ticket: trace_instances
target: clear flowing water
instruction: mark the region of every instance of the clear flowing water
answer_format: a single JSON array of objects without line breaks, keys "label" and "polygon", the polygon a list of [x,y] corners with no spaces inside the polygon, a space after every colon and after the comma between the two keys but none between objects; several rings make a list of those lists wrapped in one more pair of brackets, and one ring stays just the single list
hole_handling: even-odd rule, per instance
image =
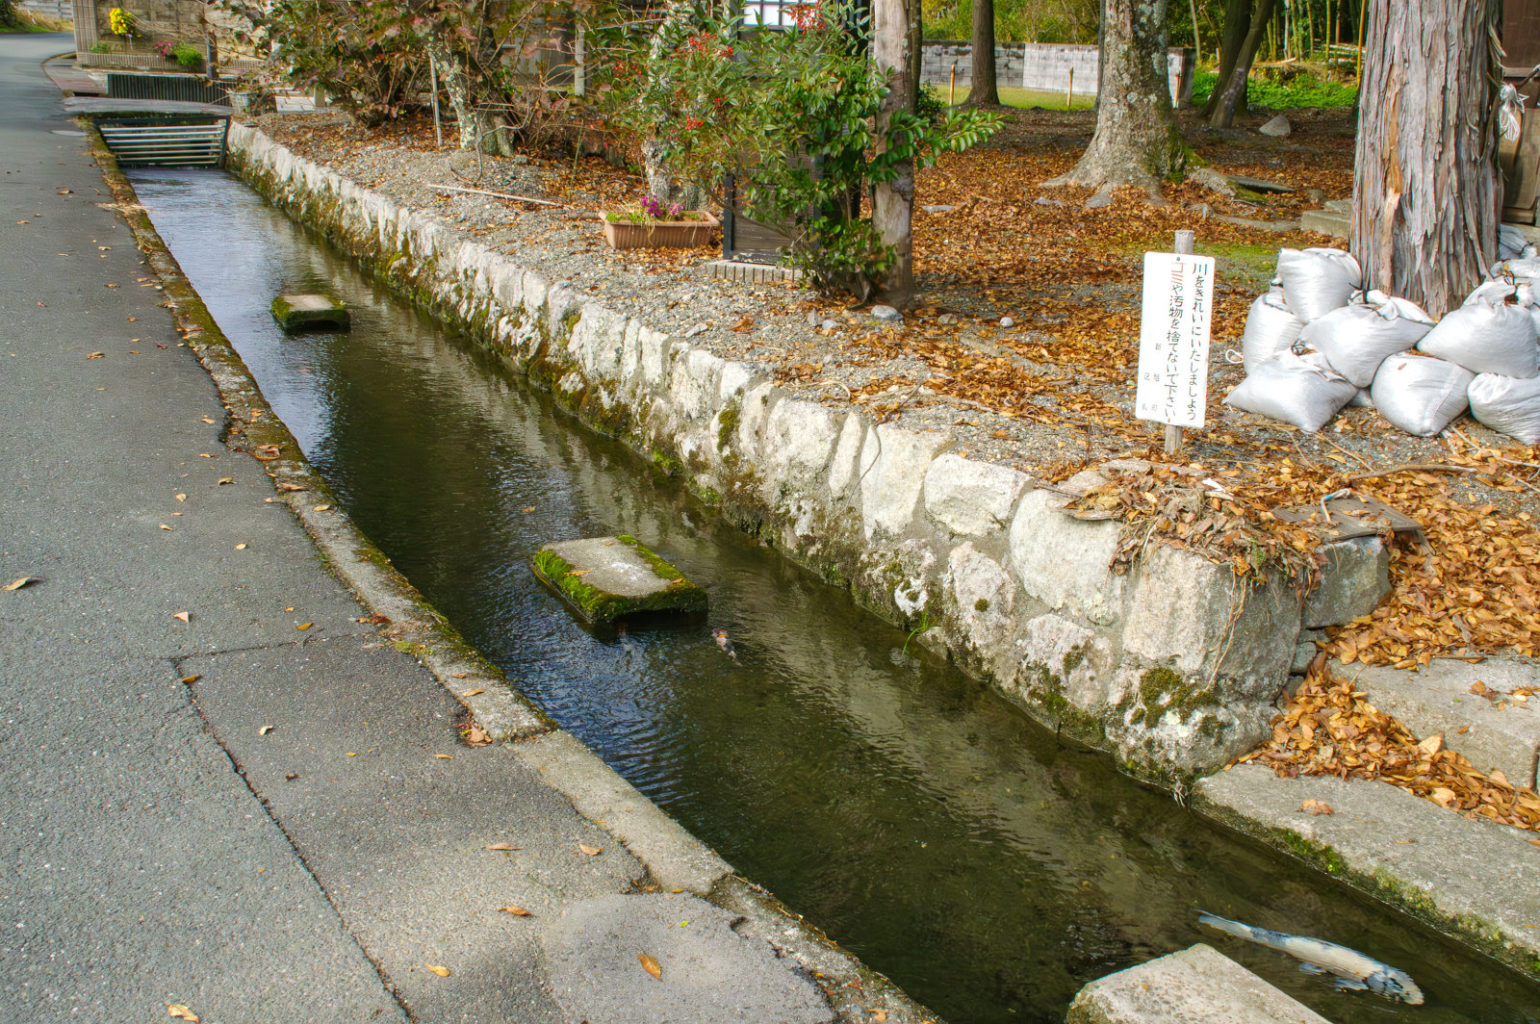
[{"label": "clear flowing water", "polygon": [[[1096,977],[1205,940],[1338,1023],[1406,1021],[1531,1024],[1540,1019],[1540,988],[1277,854],[1209,825],[1165,797],[1116,774],[1107,758],[1065,743],[947,665],[904,649],[905,636],[723,522],[631,452],[580,427],[491,358],[454,339],[241,184],[217,171],[142,169],[132,174],[141,202],[274,406],[357,522],[416,586],[527,695],[736,867],[952,1022],[1059,1021],[1077,988]],[[712,610],[703,625],[600,636],[585,632],[531,575],[528,558],[545,541],[619,532],[634,533],[709,590]],[[1230,939],[1195,924],[1198,910],[1346,944],[1409,971],[1428,995],[1427,1006],[1409,1008],[1368,993],[1337,993],[1328,979],[1301,973],[1287,956]],[[352,332],[284,336],[267,312],[275,293],[326,289],[353,307]],[[712,627],[728,629],[740,660],[730,661],[709,635]]]}]

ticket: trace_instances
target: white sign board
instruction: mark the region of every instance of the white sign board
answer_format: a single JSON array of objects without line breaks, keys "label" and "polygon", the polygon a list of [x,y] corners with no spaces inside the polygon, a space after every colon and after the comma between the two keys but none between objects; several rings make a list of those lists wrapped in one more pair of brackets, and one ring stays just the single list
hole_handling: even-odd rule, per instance
[{"label": "white sign board", "polygon": [[1144,287],[1135,407],[1136,417],[1175,426],[1201,428],[1205,421],[1211,311],[1215,264],[1213,257],[1147,252],[1144,261]]}]

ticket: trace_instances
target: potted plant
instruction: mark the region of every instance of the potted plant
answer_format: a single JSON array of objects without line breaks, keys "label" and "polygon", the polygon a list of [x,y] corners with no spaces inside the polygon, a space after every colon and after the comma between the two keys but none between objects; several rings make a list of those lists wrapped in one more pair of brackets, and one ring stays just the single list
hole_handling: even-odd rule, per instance
[{"label": "potted plant", "polygon": [[637,210],[602,213],[604,236],[610,246],[617,249],[660,247],[694,248],[708,244],[721,223],[706,210],[685,211],[677,204],[665,205],[648,195]]}]

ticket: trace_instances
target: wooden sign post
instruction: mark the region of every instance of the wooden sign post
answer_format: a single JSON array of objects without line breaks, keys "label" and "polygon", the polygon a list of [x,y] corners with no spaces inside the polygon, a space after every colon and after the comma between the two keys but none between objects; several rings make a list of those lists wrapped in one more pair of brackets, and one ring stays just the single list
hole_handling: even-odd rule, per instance
[{"label": "wooden sign post", "polygon": [[1166,424],[1165,454],[1175,454],[1181,447],[1184,427],[1201,428],[1205,422],[1211,313],[1215,262],[1213,258],[1193,255],[1193,231],[1177,231],[1174,253],[1145,253],[1144,285],[1135,409],[1136,417]]}]

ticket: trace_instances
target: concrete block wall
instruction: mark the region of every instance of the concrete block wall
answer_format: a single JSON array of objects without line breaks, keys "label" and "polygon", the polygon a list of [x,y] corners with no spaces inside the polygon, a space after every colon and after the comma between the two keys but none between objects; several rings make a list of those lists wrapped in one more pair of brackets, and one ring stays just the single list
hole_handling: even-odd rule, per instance
[{"label": "concrete block wall", "polygon": [[[1072,96],[1094,96],[1097,92],[1099,52],[1097,47],[1086,45],[1025,43],[1000,45],[996,47],[997,81],[1000,85],[1016,85],[1029,90],[1063,93],[1072,85]],[[971,43],[964,41],[928,41],[923,45],[922,82],[945,87],[949,81],[952,67],[956,62],[957,85],[962,86],[971,80]],[[1186,106],[1191,99],[1194,52],[1189,48],[1171,48],[1168,75],[1174,104]]]},{"label": "concrete block wall", "polygon": [[231,166],[270,199],[348,248],[394,286],[501,355],[578,415],[683,477],[694,492],[799,561],[848,586],[863,604],[898,624],[929,627],[917,637],[1035,713],[1149,776],[1175,777],[1216,768],[1263,739],[1301,630],[1302,597],[1284,582],[1256,586],[1191,552],[1155,545],[1122,576],[1110,568],[1123,539],[1118,522],[1080,520],[1067,513],[1065,491],[1096,484],[1093,474],[1045,490],[1014,469],[963,457],[949,433],[874,422],[860,411],[829,408],[777,386],[765,367],[731,360],[583,297],[579,283],[553,283],[426,211],[412,210],[298,156],[252,127],[235,124],[228,139]]}]

